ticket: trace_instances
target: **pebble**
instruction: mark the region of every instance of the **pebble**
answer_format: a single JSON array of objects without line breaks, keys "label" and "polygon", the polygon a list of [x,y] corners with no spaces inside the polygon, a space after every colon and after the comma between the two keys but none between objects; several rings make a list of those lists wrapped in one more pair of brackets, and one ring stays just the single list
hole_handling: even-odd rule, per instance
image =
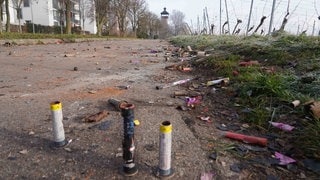
[{"label": "pebble", "polygon": [[72,151],[71,148],[64,148],[65,151],[70,152]]},{"label": "pebble", "polygon": [[118,153],[117,152],[116,157],[122,157],[124,155],[122,153]]},{"label": "pebble", "polygon": [[18,152],[21,154],[27,154],[29,152],[25,149]]}]

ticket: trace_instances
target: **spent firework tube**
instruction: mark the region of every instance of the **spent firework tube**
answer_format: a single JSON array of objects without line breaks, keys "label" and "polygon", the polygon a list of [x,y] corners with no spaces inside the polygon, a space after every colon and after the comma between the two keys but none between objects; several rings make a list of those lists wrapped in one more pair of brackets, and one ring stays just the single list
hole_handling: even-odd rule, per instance
[{"label": "spent firework tube", "polygon": [[267,139],[265,138],[258,137],[245,135],[243,134],[236,133],[228,131],[227,132],[223,132],[223,136],[231,139],[239,140],[245,143],[251,144],[255,144],[263,146],[267,146]]}]

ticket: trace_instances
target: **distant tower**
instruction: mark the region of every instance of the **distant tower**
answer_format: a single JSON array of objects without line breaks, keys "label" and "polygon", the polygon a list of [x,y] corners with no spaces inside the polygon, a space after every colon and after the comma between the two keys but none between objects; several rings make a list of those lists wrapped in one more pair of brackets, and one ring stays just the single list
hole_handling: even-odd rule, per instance
[{"label": "distant tower", "polygon": [[166,10],[166,8],[165,6],[163,12],[161,12],[161,26],[159,36],[159,38],[163,39],[168,37],[169,27],[168,22],[169,14]]}]

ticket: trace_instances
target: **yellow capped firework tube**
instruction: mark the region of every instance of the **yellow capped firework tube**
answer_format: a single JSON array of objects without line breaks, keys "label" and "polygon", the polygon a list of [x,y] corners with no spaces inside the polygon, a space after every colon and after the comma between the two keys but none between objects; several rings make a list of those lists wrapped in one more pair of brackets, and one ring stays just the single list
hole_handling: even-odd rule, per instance
[{"label": "yellow capped firework tube", "polygon": [[58,101],[55,101],[50,104],[52,115],[53,126],[54,144],[52,144],[56,147],[61,147],[67,144],[67,142],[65,139],[65,134],[63,125],[62,120],[63,120],[62,107],[62,103]]},{"label": "yellow capped firework tube", "polygon": [[134,152],[135,148],[134,141],[134,105],[125,102],[121,102],[119,106],[121,111],[121,115],[122,115],[124,121],[123,124],[124,131],[123,150],[123,157],[124,161],[123,168],[123,172],[125,176],[133,176],[137,174],[138,170],[134,162]]},{"label": "yellow capped firework tube", "polygon": [[171,158],[172,138],[172,125],[170,121],[165,121],[161,123],[160,128],[160,140],[159,159],[159,165],[157,175],[161,177],[172,177],[174,174],[173,170],[171,167]]}]

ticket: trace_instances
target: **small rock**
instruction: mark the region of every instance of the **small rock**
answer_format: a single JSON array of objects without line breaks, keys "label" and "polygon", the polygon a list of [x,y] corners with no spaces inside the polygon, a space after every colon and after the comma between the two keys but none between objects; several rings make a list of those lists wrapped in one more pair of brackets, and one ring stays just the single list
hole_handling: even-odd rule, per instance
[{"label": "small rock", "polygon": [[216,152],[212,153],[209,157],[211,159],[216,160],[217,158],[217,153]]},{"label": "small rock", "polygon": [[305,174],[302,172],[300,174],[300,178],[302,179],[306,179],[307,178]]},{"label": "small rock", "polygon": [[28,153],[29,152],[25,149],[18,152],[21,154],[25,154],[24,155]]},{"label": "small rock", "polygon": [[242,124],[242,127],[245,128],[249,128],[250,127],[249,124]]},{"label": "small rock", "polygon": [[94,90],[92,90],[87,93],[92,94],[96,94],[98,92]]},{"label": "small rock", "polygon": [[34,133],[36,132],[31,131],[27,134],[32,135],[36,134]]},{"label": "small rock", "polygon": [[71,148],[66,148],[68,147],[64,148],[64,150],[68,152],[72,152]]},{"label": "small rock", "polygon": [[74,57],[76,55],[74,54],[65,54],[64,57]]},{"label": "small rock", "polygon": [[14,156],[10,153],[9,152],[8,159],[9,160],[16,160],[18,158]]},{"label": "small rock", "polygon": [[175,104],[171,101],[168,101],[166,104],[169,106],[173,106]]},{"label": "small rock", "polygon": [[78,67],[74,67],[73,71],[74,69],[74,71],[78,71]]}]

